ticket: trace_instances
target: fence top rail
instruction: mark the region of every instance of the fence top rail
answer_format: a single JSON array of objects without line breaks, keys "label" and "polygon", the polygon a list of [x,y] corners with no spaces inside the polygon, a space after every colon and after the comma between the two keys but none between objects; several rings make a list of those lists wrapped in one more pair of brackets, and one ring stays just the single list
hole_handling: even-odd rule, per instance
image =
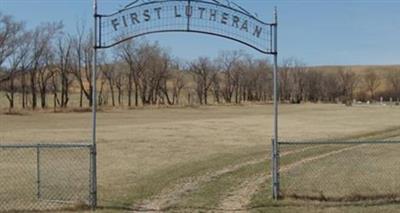
[{"label": "fence top rail", "polygon": [[376,140],[372,141],[297,141],[299,142],[291,141],[278,141],[278,144],[283,145],[337,145],[356,144],[400,144],[400,141],[379,141]]},{"label": "fence top rail", "polygon": [[0,149],[8,149],[25,148],[90,148],[94,145],[90,144],[86,143],[87,144],[0,144]]}]

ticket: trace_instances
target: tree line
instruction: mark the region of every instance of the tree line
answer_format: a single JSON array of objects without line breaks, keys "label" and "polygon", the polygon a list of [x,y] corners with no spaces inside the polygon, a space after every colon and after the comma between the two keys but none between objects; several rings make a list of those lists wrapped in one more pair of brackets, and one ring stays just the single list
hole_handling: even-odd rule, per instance
[{"label": "tree line", "polygon": [[[272,98],[272,65],[265,59],[256,59],[242,51],[222,51],[216,58],[200,57],[191,61],[183,61],[175,58],[164,48],[157,43],[140,40],[131,40],[116,47],[109,52],[102,51],[99,55],[98,71],[96,82],[99,106],[132,107],[151,105],[214,104],[240,104],[246,102],[270,102]],[[26,29],[24,23],[16,21],[10,16],[0,14],[0,92],[7,100],[9,109],[16,108],[17,99],[23,109],[49,108],[60,109],[69,107],[72,97],[78,97],[79,108],[93,105],[91,97],[93,92],[92,77],[93,55],[93,43],[91,31],[86,29],[83,24],[78,24],[74,35],[63,32],[63,23],[44,23],[31,30]],[[279,87],[281,101],[290,103],[313,102],[340,102],[349,103],[353,100],[377,100],[380,96],[397,98],[400,93],[400,72],[387,72],[383,75],[373,70],[359,74],[350,68],[338,67],[331,71],[323,72],[318,68],[308,67],[300,61],[293,58],[283,60],[279,67]],[[379,89],[383,84],[387,85],[384,90]]]}]

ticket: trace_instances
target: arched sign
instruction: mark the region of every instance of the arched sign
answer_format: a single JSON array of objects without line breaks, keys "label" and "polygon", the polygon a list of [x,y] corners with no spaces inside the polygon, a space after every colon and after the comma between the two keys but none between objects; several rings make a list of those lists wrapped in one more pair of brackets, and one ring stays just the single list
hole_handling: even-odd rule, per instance
[{"label": "arched sign", "polygon": [[[97,61],[97,50],[112,47],[127,40],[153,33],[170,32],[188,32],[208,34],[225,38],[244,44],[262,53],[274,55],[274,126],[272,150],[272,193],[274,198],[277,199],[279,194],[279,179],[278,122],[278,109],[277,50],[277,19],[276,10],[273,23],[268,23],[260,20],[257,16],[250,13],[240,6],[227,0],[136,0],[122,9],[112,14],[106,15],[97,13],[97,0],[93,0],[94,16],[94,20],[93,47],[94,45],[92,82],[93,88],[92,99],[92,103],[97,103],[96,85]],[[92,178],[91,183],[91,206],[96,209],[97,203],[97,193],[96,118],[97,104],[92,104],[92,127],[93,159],[91,159]]]},{"label": "arched sign", "polygon": [[98,48],[106,48],[111,47],[126,40],[141,36],[148,34],[164,32],[191,32],[208,34],[222,37],[236,41],[251,47],[265,54],[274,54],[273,41],[275,23],[271,24],[262,21],[255,16],[236,4],[226,1],[221,2],[214,0],[209,1],[201,0],[157,0],[155,1],[137,1],[128,5],[123,9],[115,13],[108,15],[97,15],[98,23]]}]

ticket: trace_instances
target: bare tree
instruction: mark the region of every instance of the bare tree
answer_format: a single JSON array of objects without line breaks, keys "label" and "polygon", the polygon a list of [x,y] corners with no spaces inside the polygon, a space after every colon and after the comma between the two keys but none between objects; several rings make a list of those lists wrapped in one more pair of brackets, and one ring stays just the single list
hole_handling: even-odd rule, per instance
[{"label": "bare tree", "polygon": [[307,68],[304,63],[294,58],[285,59],[282,67],[280,71],[280,79],[282,96],[285,100],[289,100],[292,103],[299,103],[304,101],[305,96],[306,80],[306,76]]},{"label": "bare tree", "polygon": [[332,72],[326,72],[328,73],[324,73],[321,85],[323,85],[322,90],[323,97],[324,101],[329,102],[336,102],[339,97],[340,97],[341,93],[341,91],[339,79],[337,76],[339,74]]},{"label": "bare tree", "polygon": [[218,68],[223,74],[221,86],[222,88],[222,94],[226,103],[231,103],[234,91],[235,91],[235,86],[234,84],[235,80],[238,81],[237,79],[234,79],[234,72],[239,62],[243,56],[243,52],[237,51],[225,51],[220,53],[217,59]]},{"label": "bare tree", "polygon": [[242,100],[242,91],[244,80],[244,74],[247,65],[245,59],[241,59],[243,60],[238,61],[232,71],[232,81],[235,97],[235,102],[236,104],[240,104]]},{"label": "bare tree", "polygon": [[214,97],[214,102],[218,103],[218,104],[220,103],[221,87],[220,83],[221,81],[220,77],[217,72],[216,74],[214,74],[211,80],[212,84],[211,85],[212,92]]},{"label": "bare tree", "polygon": [[108,83],[109,88],[111,93],[112,105],[114,108],[115,106],[115,92],[114,87],[115,89],[116,74],[115,65],[110,63],[107,63],[103,65],[102,64],[101,69],[102,75]]},{"label": "bare tree", "polygon": [[279,79],[278,77],[279,85],[279,97],[283,100],[289,100],[290,98],[290,89],[289,76],[291,69],[291,61],[294,59],[289,59],[291,58],[287,59],[284,59],[282,64],[279,70]]},{"label": "bare tree", "polygon": [[79,24],[78,22],[76,30],[77,31],[76,35],[71,38],[72,48],[72,63],[74,64],[72,68],[73,75],[75,76],[78,81],[79,85],[80,92],[79,95],[79,107],[83,108],[83,97],[85,89],[83,82],[83,73],[82,69],[84,54],[84,49],[85,29],[85,25],[83,24]]},{"label": "bare tree", "polygon": [[255,60],[250,64],[252,64],[251,69],[253,73],[248,85],[248,101],[264,101],[264,103],[268,99],[272,97],[272,68],[271,66],[266,59],[262,59],[264,60]]},{"label": "bare tree", "polygon": [[132,105],[132,101],[133,85],[135,81],[135,89],[136,93],[135,98],[135,106],[138,106],[138,81],[137,76],[138,76],[136,68],[136,61],[135,57],[136,51],[136,45],[132,42],[127,42],[123,44],[121,44],[119,49],[117,49],[119,57],[127,64],[129,68],[128,77],[128,83],[127,87],[128,97],[128,106],[131,107]]},{"label": "bare tree", "polygon": [[22,69],[22,72],[20,76],[21,88],[22,97],[21,95],[22,102],[21,100],[22,106],[23,110],[24,109],[27,107],[28,99],[27,93],[28,93],[27,75],[27,71],[26,69]]},{"label": "bare tree", "polygon": [[[98,98],[97,96],[98,104],[100,106],[102,106],[107,104],[107,94],[104,93],[104,85],[106,84],[107,80],[107,79],[103,74],[103,72],[99,73],[100,84],[100,88],[98,94],[97,93]],[[100,67],[102,67],[101,65]]]},{"label": "bare tree", "polygon": [[173,98],[173,103],[176,104],[180,104],[180,99],[182,88],[183,90],[186,85],[186,83],[184,77],[184,73],[178,69],[179,70],[174,71],[171,78],[172,82]]},{"label": "bare tree", "polygon": [[[93,37],[91,33],[85,35],[83,32],[78,34],[78,36],[72,39],[73,43],[74,53],[75,51],[74,58],[74,62],[75,66],[72,66],[73,73],[79,85],[80,89],[81,98],[80,102],[80,106],[82,106],[82,96],[83,94],[91,107],[92,105],[92,96],[93,90],[92,77],[93,55],[94,54],[93,47]],[[98,75],[96,75],[96,83],[98,78]]]},{"label": "bare tree", "polygon": [[252,91],[254,88],[254,80],[257,76],[256,72],[255,71],[253,63],[253,59],[249,56],[247,56],[237,64],[239,72],[238,84],[235,84],[235,87],[239,89],[235,91],[237,99],[236,97],[235,99],[236,103],[241,103],[246,101],[250,99],[252,99]]},{"label": "bare tree", "polygon": [[168,76],[169,56],[161,49],[157,43],[152,44],[145,41],[136,43],[130,42],[126,43],[120,46],[119,51],[119,57],[129,66],[128,85],[128,106],[131,106],[132,102],[131,100],[134,84],[135,98],[135,106],[138,106],[139,100],[139,96],[143,105],[156,103],[161,94],[161,86],[162,80]]},{"label": "bare tree", "polygon": [[118,94],[118,105],[121,106],[123,105],[123,100],[122,102],[123,97],[123,93],[126,82],[126,77],[127,75],[125,71],[126,70],[124,64],[123,64],[116,62],[114,65],[116,70],[116,71],[114,75],[114,80],[115,86],[117,90]]},{"label": "bare tree", "polygon": [[51,80],[50,89],[53,93],[53,108],[54,112],[56,111],[58,104],[59,100],[58,99],[58,84],[56,75],[54,75],[56,74],[52,75]]},{"label": "bare tree", "polygon": [[38,84],[41,101],[41,105],[42,109],[47,107],[46,98],[47,92],[49,88],[49,81],[55,73],[53,65],[54,61],[54,56],[52,50],[48,49],[45,54],[42,60],[43,60],[44,65],[39,68],[38,71]]},{"label": "bare tree", "polygon": [[13,53],[9,58],[9,70],[7,74],[8,78],[8,86],[6,89],[6,97],[9,102],[9,108],[10,110],[14,108],[15,104],[15,93],[17,88],[16,87],[16,80],[17,76],[24,75],[24,70],[27,66],[29,54],[29,39],[28,39],[30,35],[29,33],[25,33],[21,35],[19,36],[21,36],[19,40],[18,45]]},{"label": "bare tree", "polygon": [[37,106],[37,76],[39,71],[44,69],[46,65],[45,59],[47,51],[48,52],[54,38],[60,32],[63,27],[62,23],[47,23],[39,26],[35,29],[32,35],[31,64],[28,70],[29,71],[30,89],[31,94],[32,98],[32,107],[34,110]]},{"label": "bare tree", "polygon": [[70,77],[72,68],[72,55],[71,51],[72,47],[72,43],[71,39],[65,37],[63,38],[59,38],[57,44],[57,69],[59,73],[61,85],[61,99],[59,104],[62,108],[66,108],[68,104],[69,100],[69,89],[71,85],[72,81],[72,78]]},{"label": "bare tree", "polygon": [[208,93],[212,84],[212,79],[215,78],[216,72],[216,70],[209,58],[199,57],[196,61],[191,63],[190,70],[192,74],[196,84],[196,90],[200,103],[200,104],[204,104],[207,105],[208,103]]},{"label": "bare tree", "polygon": [[367,89],[370,94],[370,98],[373,100],[375,99],[375,95],[376,91],[379,87],[381,84],[381,79],[379,75],[374,71],[372,70],[370,70],[365,74],[364,79],[365,85]]},{"label": "bare tree", "polygon": [[359,79],[357,75],[349,69],[341,68],[340,67],[337,73],[337,77],[339,85],[339,87],[341,90],[342,101],[348,105],[351,105],[354,95],[354,91],[359,83]]},{"label": "bare tree", "polygon": [[323,72],[316,70],[308,69],[306,73],[305,74],[305,84],[304,97],[304,101],[309,102],[317,102],[322,101],[323,97],[324,85],[322,84],[323,80]]},{"label": "bare tree", "polygon": [[3,15],[0,11],[0,68],[2,65],[8,57],[12,55],[18,47],[19,45],[19,40],[22,38],[18,35],[23,31],[24,26],[23,23],[15,21],[11,16]]},{"label": "bare tree", "polygon": [[395,94],[398,98],[400,95],[400,70],[396,70],[388,72],[385,76],[386,76],[386,80],[390,85],[392,92],[392,94]]},{"label": "bare tree", "polygon": [[171,67],[171,59],[168,53],[161,49],[157,44],[152,46],[151,61],[153,62],[148,65],[148,69],[145,73],[149,75],[142,75],[145,77],[144,80],[148,86],[147,87],[147,91],[143,91],[148,95],[147,99],[147,103],[155,104],[159,102],[164,105],[166,99],[169,105],[174,104],[172,100],[169,93],[168,82],[172,76]]},{"label": "bare tree", "polygon": [[4,62],[9,58],[9,68],[5,74],[0,79],[0,87],[2,84],[2,82],[9,82],[5,89],[6,91],[6,97],[9,102],[9,109],[14,108],[14,96],[16,88],[15,85],[15,79],[19,68],[21,64],[26,57],[26,52],[23,51],[21,47],[23,46],[22,43],[25,36],[24,33],[24,26],[22,22],[14,21],[11,16],[2,15],[0,12],[0,68]]}]

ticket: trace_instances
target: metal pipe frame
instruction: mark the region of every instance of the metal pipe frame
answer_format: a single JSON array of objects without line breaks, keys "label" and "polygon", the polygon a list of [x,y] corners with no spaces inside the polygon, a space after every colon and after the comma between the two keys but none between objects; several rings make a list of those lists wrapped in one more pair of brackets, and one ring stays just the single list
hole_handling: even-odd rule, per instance
[{"label": "metal pipe frame", "polygon": [[279,188],[280,183],[279,178],[279,151],[278,130],[279,96],[279,91],[278,74],[279,76],[278,67],[278,42],[277,38],[278,34],[278,19],[277,8],[275,8],[274,13],[274,25],[273,23],[274,36],[273,47],[274,51],[273,55],[274,59],[273,74],[274,106],[274,125],[273,123],[274,128],[272,144],[272,169],[271,167],[272,173],[272,196],[275,201],[279,199]]},{"label": "metal pipe frame", "polygon": [[96,83],[97,67],[97,60],[98,38],[98,9],[97,0],[93,0],[93,10],[94,26],[93,31],[94,29],[93,36],[93,49],[92,82],[92,138],[91,161],[91,202],[90,204],[92,209],[95,210],[97,206],[97,150],[96,137],[97,109],[97,87]]}]

